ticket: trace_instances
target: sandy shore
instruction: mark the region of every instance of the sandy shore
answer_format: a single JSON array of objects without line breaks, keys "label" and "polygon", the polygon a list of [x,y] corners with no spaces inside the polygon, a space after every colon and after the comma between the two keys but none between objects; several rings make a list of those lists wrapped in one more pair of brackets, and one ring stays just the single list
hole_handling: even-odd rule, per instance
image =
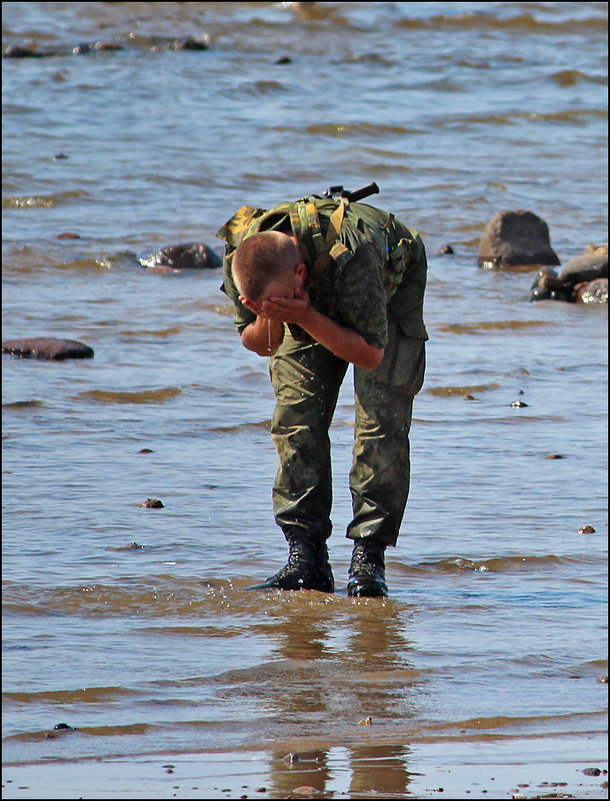
[{"label": "sandy shore", "polygon": [[452,741],[411,744],[407,772],[401,771],[396,787],[406,778],[406,791],[391,792],[395,765],[362,765],[360,769],[346,757],[346,750],[337,745],[329,752],[323,770],[303,750],[301,759],[287,756],[299,752],[287,750],[295,743],[286,743],[286,758],[279,758],[283,743],[272,744],[274,758],[266,751],[258,750],[195,754],[173,754],[28,764],[4,766],[2,784],[3,798],[170,798],[400,798],[562,798],[607,799],[607,758],[605,738],[596,733],[590,736],[514,739],[472,742]]}]

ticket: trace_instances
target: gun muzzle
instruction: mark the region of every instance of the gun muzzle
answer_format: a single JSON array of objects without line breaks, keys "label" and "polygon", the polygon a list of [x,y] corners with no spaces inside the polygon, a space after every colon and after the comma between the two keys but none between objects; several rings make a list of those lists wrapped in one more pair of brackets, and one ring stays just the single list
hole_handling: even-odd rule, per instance
[{"label": "gun muzzle", "polygon": [[347,191],[342,193],[342,197],[346,197],[351,202],[356,202],[371,195],[379,193],[380,190],[377,184],[373,181],[351,192]]}]

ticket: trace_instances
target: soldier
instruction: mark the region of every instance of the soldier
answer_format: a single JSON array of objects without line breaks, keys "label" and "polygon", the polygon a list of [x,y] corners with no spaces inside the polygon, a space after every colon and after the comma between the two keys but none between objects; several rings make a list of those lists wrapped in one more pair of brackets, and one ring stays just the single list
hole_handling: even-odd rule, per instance
[{"label": "soldier", "polygon": [[276,401],[271,431],[280,462],[273,490],[274,515],[289,545],[288,563],[267,581],[249,589],[310,589],[333,593],[335,585],[325,542],[331,533],[332,486],[329,431],[340,388],[349,363],[353,363],[356,413],[353,458],[350,479],[353,513],[346,536],[354,541],[347,588],[349,596],[386,596],[385,548],[396,543],[408,495],[410,475],[409,435],[413,400],[423,383],[427,335],[422,316],[427,267],[425,248],[417,232],[409,229],[387,212],[349,199],[350,192],[341,197],[309,198],[281,204],[268,211],[244,205],[217,233],[225,242],[224,289],[235,303],[235,321],[243,346],[268,359]]}]

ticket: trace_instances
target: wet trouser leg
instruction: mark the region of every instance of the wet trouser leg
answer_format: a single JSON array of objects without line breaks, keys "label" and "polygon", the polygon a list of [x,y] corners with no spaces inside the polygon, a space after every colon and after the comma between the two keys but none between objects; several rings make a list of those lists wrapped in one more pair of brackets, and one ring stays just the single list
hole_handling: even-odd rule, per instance
[{"label": "wet trouser leg", "polygon": [[283,530],[286,538],[305,537],[324,542],[331,534],[332,481],[329,431],[339,392],[347,367],[347,362],[338,358],[321,345],[297,342],[287,331],[284,341],[275,356],[270,359],[269,368],[276,399],[276,405],[272,421],[271,432],[278,455],[279,465],[273,490],[273,505],[276,522]]},{"label": "wet trouser leg", "polygon": [[410,477],[410,450],[409,435],[414,397],[422,386],[425,367],[425,344],[423,340],[404,337],[395,318],[389,317],[389,339],[382,362],[377,368],[370,370],[354,367],[356,414],[355,436],[350,483],[354,519],[348,526],[347,537],[356,540],[369,540],[383,546],[396,544],[409,491]]}]

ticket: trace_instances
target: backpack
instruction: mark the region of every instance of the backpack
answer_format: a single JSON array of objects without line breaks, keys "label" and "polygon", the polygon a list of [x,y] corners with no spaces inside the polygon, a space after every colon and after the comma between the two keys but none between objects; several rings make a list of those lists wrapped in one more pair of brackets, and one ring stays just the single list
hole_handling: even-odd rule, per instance
[{"label": "backpack", "polygon": [[350,203],[346,198],[319,198],[311,196],[292,202],[284,202],[268,211],[252,206],[242,206],[232,218],[218,231],[217,236],[225,241],[225,289],[228,279],[231,284],[230,265],[233,253],[243,239],[264,230],[272,230],[289,225],[298,242],[303,259],[308,269],[308,280],[314,283],[331,259],[341,267],[356,255],[358,251],[365,252],[368,259],[376,256],[383,265],[384,286],[389,299],[400,282],[408,265],[414,235],[395,219],[394,215],[369,205],[357,202]]}]

